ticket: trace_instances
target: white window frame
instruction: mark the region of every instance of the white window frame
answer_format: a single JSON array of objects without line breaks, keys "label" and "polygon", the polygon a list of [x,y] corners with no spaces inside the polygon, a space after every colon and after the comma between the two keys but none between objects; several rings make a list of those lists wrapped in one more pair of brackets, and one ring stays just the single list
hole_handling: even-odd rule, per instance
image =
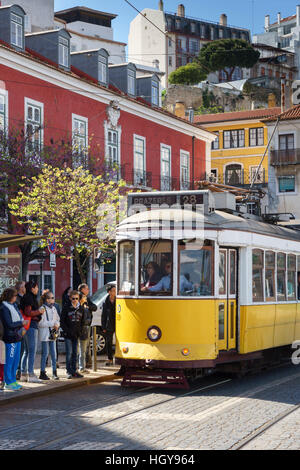
[{"label": "white window frame", "polygon": [[[73,168],[77,168],[81,166],[85,166],[87,154],[88,146],[88,118],[76,114],[72,114],[72,137],[73,159]],[[76,138],[81,140],[85,142],[82,148],[82,152],[85,156],[84,157],[85,162],[82,161],[82,157],[80,155],[81,162],[79,162],[79,155],[76,155],[77,151],[76,147],[77,143],[76,142]],[[79,133],[76,133],[76,127],[75,123],[77,122],[80,123],[84,123],[85,127],[85,134],[84,136]],[[77,156],[77,160],[76,162],[76,158]]]},{"label": "white window frame", "polygon": [[[166,190],[172,190],[171,186],[172,170],[171,163],[172,165],[172,159],[171,146],[170,146],[166,144],[160,144],[160,181],[161,191]],[[163,158],[164,154],[167,150],[169,157],[169,174],[167,175],[163,175],[162,171],[163,165]],[[164,188],[165,183],[163,179],[164,178],[169,178],[169,188]]]},{"label": "white window frame", "polygon": [[[34,120],[30,121],[28,119],[28,108],[30,107],[35,108],[39,108],[40,110],[40,125],[41,129],[39,130],[40,140],[39,144],[39,148],[40,152],[43,148],[44,142],[44,103],[39,102],[35,100],[25,97],[25,136],[27,137],[27,124],[34,125],[35,121]],[[31,151],[30,151],[26,145],[27,150],[26,150],[29,154],[35,150]],[[32,136],[34,135],[33,133]]]},{"label": "white window frame", "polygon": [[[117,156],[118,160],[116,163],[118,166],[120,170],[121,167],[121,138],[122,130],[121,125],[117,126],[113,126],[110,121],[104,121],[104,125],[105,147],[105,163],[106,165],[110,165],[112,163],[109,157],[109,150],[110,144],[108,140],[108,134],[111,130],[112,131],[117,133],[117,147],[118,151]],[[121,176],[119,170],[119,172],[116,178],[117,180]]]},{"label": "white window frame", "polygon": [[[24,41],[24,22],[22,16],[19,15],[15,13],[11,12],[10,18],[11,36],[11,44],[19,48],[23,49]],[[13,34],[15,34],[16,40],[17,41],[13,42]],[[15,28],[14,32],[13,33],[13,28]]]},{"label": "white window frame", "polygon": [[[157,81],[152,80],[151,83],[151,101],[152,105],[157,106],[159,106],[159,83],[155,82]],[[155,101],[154,97],[155,98],[156,96],[156,101]],[[152,92],[155,90],[155,93]]]},{"label": "white window frame", "polygon": [[[180,152],[180,189],[183,190],[187,190],[191,188],[189,188],[190,182],[190,153],[187,151],[181,149]],[[187,165],[183,165],[185,159],[187,159]],[[186,174],[187,178],[188,179],[183,179],[184,173]]]},{"label": "white window frame", "polygon": [[69,67],[69,57],[70,43],[69,39],[66,38],[60,35],[59,38],[59,58],[58,56],[59,65],[60,65],[67,68]]},{"label": "white window frame", "polygon": [[[133,139],[133,153],[134,153],[133,157],[134,165],[134,183],[140,185],[145,186],[143,187],[147,186],[146,175],[146,139],[145,137],[134,134]],[[143,154],[141,154],[142,153],[136,151],[136,141],[138,140],[143,142]],[[142,169],[138,167],[137,162],[137,156],[138,158],[142,155],[142,161],[143,167]],[[142,172],[142,178],[139,177],[138,172]]]},{"label": "white window frame", "polygon": [[[260,147],[264,146],[264,127],[255,127],[253,128],[249,128],[249,147]],[[263,134],[262,139],[263,137],[263,143],[261,144],[257,143],[259,142],[258,130],[259,130],[261,129],[263,130]],[[251,142],[251,131],[252,131],[255,130],[255,141],[256,141],[255,145],[252,145]]]},{"label": "white window frame", "polygon": [[98,57],[98,80],[99,82],[107,84],[107,59],[104,57],[100,55]]},{"label": "white window frame", "polygon": [[136,95],[136,90],[135,77],[136,79],[134,71],[130,70],[128,70],[127,81],[128,79],[128,94],[134,96]]},{"label": "white window frame", "polygon": [[8,92],[9,91],[0,89],[0,96],[4,98],[4,113],[1,113],[0,111],[0,115],[3,114],[3,128],[1,128],[1,122],[0,125],[0,130],[2,130],[7,133],[8,129],[8,110],[9,112],[8,103]]},{"label": "white window frame", "polygon": [[[277,193],[276,195],[281,196],[294,196],[298,194],[297,187],[297,175],[295,174],[289,174],[287,175],[276,175],[276,179]],[[280,192],[279,189],[279,178],[282,177],[289,177],[292,176],[294,177],[295,185],[295,189],[294,191],[286,192]]]}]

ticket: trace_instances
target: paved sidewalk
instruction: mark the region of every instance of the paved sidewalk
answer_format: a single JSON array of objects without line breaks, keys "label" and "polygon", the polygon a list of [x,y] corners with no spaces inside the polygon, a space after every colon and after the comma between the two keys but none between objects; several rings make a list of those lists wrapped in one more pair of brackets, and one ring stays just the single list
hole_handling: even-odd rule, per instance
[{"label": "paved sidewalk", "polygon": [[[65,366],[65,356],[61,354],[59,356],[59,363],[60,367],[57,370],[57,374],[60,380],[52,380],[52,371],[51,367],[46,367],[46,372],[51,380],[47,381],[41,381],[41,383],[37,383],[19,382],[23,389],[18,391],[10,391],[8,390],[0,391],[0,406],[5,404],[50,394],[84,385],[88,385],[115,380],[119,380],[123,377],[116,376],[113,374],[119,370],[119,366],[104,366],[107,360],[107,356],[98,356],[97,365],[97,372],[94,372],[92,368],[88,369],[89,373],[83,373],[84,377],[79,379],[67,379],[67,376]],[[35,362],[35,373],[39,378],[40,372],[39,366],[40,362],[40,354],[37,354]],[[49,359],[49,364],[51,364],[50,357]]]}]

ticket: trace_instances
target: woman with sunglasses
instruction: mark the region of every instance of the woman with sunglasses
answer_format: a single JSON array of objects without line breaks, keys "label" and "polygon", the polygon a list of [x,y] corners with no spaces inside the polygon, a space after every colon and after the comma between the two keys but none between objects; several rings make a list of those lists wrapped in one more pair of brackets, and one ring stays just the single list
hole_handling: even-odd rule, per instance
[{"label": "woman with sunglasses", "polygon": [[52,380],[58,380],[56,364],[56,349],[55,345],[56,341],[55,339],[50,339],[50,331],[53,330],[58,331],[60,326],[60,319],[56,308],[54,304],[55,300],[53,293],[47,290],[41,297],[41,304],[45,309],[45,313],[39,323],[39,339],[41,342],[42,350],[41,361],[41,365],[40,380],[50,380],[46,373],[46,364],[47,358],[49,354],[49,348],[50,350],[51,361],[52,367]]},{"label": "woman with sunglasses", "polygon": [[63,307],[60,320],[61,322],[61,326],[65,340],[66,352],[66,361],[67,377],[68,379],[77,378],[81,378],[84,376],[77,372],[77,351],[79,338],[83,333],[86,315],[85,307],[79,303],[80,295],[78,291],[73,290],[70,293],[71,304]]}]

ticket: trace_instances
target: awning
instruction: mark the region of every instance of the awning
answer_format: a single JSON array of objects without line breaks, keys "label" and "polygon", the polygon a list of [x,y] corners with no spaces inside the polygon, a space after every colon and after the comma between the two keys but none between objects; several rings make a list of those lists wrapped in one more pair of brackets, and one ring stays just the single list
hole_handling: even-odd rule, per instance
[{"label": "awning", "polygon": [[5,248],[12,246],[21,245],[28,242],[41,239],[44,238],[41,236],[25,235],[7,234],[0,234],[0,249]]}]

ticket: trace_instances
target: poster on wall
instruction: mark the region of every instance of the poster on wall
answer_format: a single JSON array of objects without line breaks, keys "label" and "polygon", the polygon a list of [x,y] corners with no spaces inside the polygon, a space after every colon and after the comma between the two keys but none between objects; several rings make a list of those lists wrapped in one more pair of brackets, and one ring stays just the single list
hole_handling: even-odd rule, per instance
[{"label": "poster on wall", "polygon": [[4,250],[0,250],[0,293],[5,289],[10,287],[14,287],[16,285],[17,281],[21,279],[21,253],[8,253]]}]

